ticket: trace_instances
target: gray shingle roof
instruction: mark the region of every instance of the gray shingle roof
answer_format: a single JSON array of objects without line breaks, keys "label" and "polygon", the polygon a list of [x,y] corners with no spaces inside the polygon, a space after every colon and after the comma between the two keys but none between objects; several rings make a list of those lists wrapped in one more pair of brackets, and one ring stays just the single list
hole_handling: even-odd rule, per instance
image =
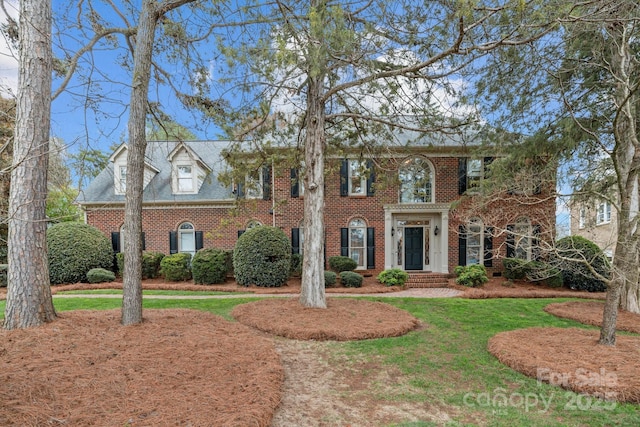
[{"label": "gray shingle roof", "polygon": [[[159,170],[143,191],[143,202],[169,203],[174,202],[223,201],[233,200],[234,197],[229,186],[225,186],[218,180],[218,176],[225,170],[226,164],[222,151],[231,147],[232,141],[189,141],[183,143],[191,148],[212,171],[205,179],[198,194],[173,194],[171,183],[171,166],[168,157],[180,142],[174,141],[149,141],[147,145],[145,162]],[[80,204],[93,204],[124,203],[125,195],[115,194],[114,177],[114,165],[110,162],[106,169],[102,171],[78,197],[76,201]]]}]

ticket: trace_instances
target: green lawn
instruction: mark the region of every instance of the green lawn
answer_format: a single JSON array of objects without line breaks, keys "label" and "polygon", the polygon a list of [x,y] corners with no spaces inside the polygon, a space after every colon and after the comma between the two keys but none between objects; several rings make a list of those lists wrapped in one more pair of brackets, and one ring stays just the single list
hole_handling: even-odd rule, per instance
[{"label": "green lawn", "polygon": [[[551,302],[566,301],[562,299],[489,299],[485,300],[445,299],[402,299],[377,297],[366,299],[386,302],[408,311],[420,319],[428,326],[401,337],[353,342],[334,342],[330,344],[332,362],[345,364],[371,361],[373,366],[388,367],[401,374],[397,383],[385,384],[383,394],[375,388],[364,391],[379,399],[388,400],[390,405],[406,402],[425,402],[431,407],[439,408],[451,417],[449,426],[640,426],[640,413],[638,405],[605,403],[544,384],[520,374],[501,364],[486,351],[487,339],[501,331],[537,326],[582,327],[579,323],[557,318],[544,312],[543,307]],[[247,298],[232,299],[174,300],[145,299],[144,308],[188,308],[208,311],[230,319],[229,313],[235,305],[256,300]],[[71,298],[55,300],[56,310],[119,308],[120,299]],[[401,426],[428,426],[436,424],[413,422]],[[497,405],[502,395],[511,400],[504,406]]]}]

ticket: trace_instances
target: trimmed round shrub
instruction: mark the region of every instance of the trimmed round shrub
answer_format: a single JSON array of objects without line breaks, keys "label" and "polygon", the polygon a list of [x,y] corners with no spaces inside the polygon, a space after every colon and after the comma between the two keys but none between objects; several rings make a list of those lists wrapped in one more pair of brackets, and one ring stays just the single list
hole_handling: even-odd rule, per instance
[{"label": "trimmed round shrub", "polygon": [[[161,261],[165,256],[162,252],[149,251],[147,252],[143,252],[142,257],[142,279],[152,279],[157,277],[160,275]],[[118,273],[122,278],[124,272],[124,253],[120,252],[116,254],[116,262]]]},{"label": "trimmed round shrub", "polygon": [[456,282],[461,285],[469,287],[479,287],[488,282],[489,280],[487,276],[486,268],[483,265],[475,264],[474,265],[462,266],[457,266],[454,271],[457,277]]},{"label": "trimmed round shrub", "polygon": [[235,277],[238,284],[248,286],[252,284],[263,287],[279,287],[286,283],[289,276],[291,265],[291,244],[288,237],[280,228],[268,226],[259,226],[248,230],[238,238],[233,255],[233,262]]},{"label": "trimmed round shrub", "polygon": [[387,286],[403,286],[405,282],[409,279],[409,275],[406,271],[396,268],[384,270],[377,276],[377,280],[381,283]]},{"label": "trimmed round shrub", "polygon": [[328,258],[330,268],[337,273],[340,273],[344,271],[352,271],[356,269],[357,265],[356,261],[349,257],[345,256],[333,256]]},{"label": "trimmed round shrub", "polygon": [[111,282],[115,280],[115,275],[112,271],[101,268],[95,268],[88,271],[86,275],[88,283],[96,283]]},{"label": "trimmed round shrub", "polygon": [[153,251],[145,251],[142,255],[142,279],[154,279],[160,275],[161,262],[165,255],[164,253]]},{"label": "trimmed round shrub", "polygon": [[93,268],[111,269],[113,265],[113,252],[110,240],[96,228],[83,223],[65,222],[54,225],[47,230],[47,240],[50,280],[51,284],[74,283],[87,281],[86,273]]},{"label": "trimmed round shrub", "polygon": [[326,287],[331,287],[335,285],[337,281],[337,275],[335,272],[331,271],[324,271],[325,288]]},{"label": "trimmed round shrub", "polygon": [[167,281],[186,281],[192,278],[190,267],[191,255],[190,253],[176,253],[171,255],[163,257],[160,263],[161,267],[161,273]]},{"label": "trimmed round shrub", "polygon": [[228,252],[220,249],[210,248],[200,250],[195,254],[191,263],[191,268],[194,281],[198,284],[212,284],[223,283],[226,278],[228,270]]},{"label": "trimmed round shrub", "polygon": [[553,265],[561,271],[564,285],[572,289],[593,292],[601,292],[606,291],[606,284],[593,273],[590,268],[603,277],[610,277],[610,265],[608,260],[603,252],[596,244],[585,238],[580,236],[568,236],[559,240],[556,244],[557,255],[553,259]]},{"label": "trimmed round shrub", "polygon": [[340,275],[341,284],[345,287],[349,287],[358,288],[362,286],[363,280],[363,276],[359,274],[352,271],[342,271]]}]

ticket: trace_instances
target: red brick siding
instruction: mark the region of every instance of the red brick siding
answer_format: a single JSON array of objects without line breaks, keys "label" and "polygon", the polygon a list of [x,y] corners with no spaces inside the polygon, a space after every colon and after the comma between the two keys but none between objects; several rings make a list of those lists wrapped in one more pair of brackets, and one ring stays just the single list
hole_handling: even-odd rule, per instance
[{"label": "red brick siding", "polygon": [[[181,222],[191,222],[197,230],[204,232],[204,246],[232,249],[237,239],[237,230],[244,229],[250,220],[256,220],[265,225],[275,225],[282,228],[287,235],[291,236],[291,229],[300,227],[303,216],[303,197],[292,198],[290,192],[291,181],[290,169],[276,171],[273,177],[274,200],[241,200],[237,209],[227,208],[167,206],[162,208],[148,207],[143,210],[143,230],[145,234],[146,249],[169,253],[169,231],[176,230]],[[348,226],[350,219],[363,218],[369,227],[375,227],[375,274],[385,268],[384,241],[384,205],[397,202],[398,188],[393,179],[380,186],[373,197],[340,197],[340,177],[337,171],[327,175],[325,185],[325,207],[326,257],[340,255],[340,229]],[[458,233],[459,225],[466,222],[471,215],[480,217],[488,225],[501,229],[515,222],[518,217],[528,216],[533,224],[542,224],[545,239],[553,239],[555,216],[555,200],[550,196],[554,188],[548,188],[539,196],[541,201],[534,203],[529,199],[525,204],[522,197],[505,195],[482,207],[475,206],[472,199],[462,201],[451,212],[449,218],[449,268],[451,272],[458,263]],[[458,190],[458,157],[436,157],[431,159],[435,172],[435,203],[451,203],[459,199]],[[87,222],[97,227],[108,236],[114,231],[119,231],[124,219],[123,209],[89,209],[87,213]],[[493,241],[494,254],[505,255],[505,233],[500,233]],[[500,270],[501,263],[494,261],[494,269]]]}]

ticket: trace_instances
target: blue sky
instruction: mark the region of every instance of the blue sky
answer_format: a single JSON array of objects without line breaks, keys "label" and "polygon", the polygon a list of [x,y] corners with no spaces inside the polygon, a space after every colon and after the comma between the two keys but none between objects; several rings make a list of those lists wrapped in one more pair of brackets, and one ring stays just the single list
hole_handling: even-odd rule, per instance
[{"label": "blue sky", "polygon": [[[52,117],[51,126],[52,136],[59,138],[66,144],[70,153],[86,147],[108,150],[111,145],[118,144],[126,139],[129,91],[128,85],[130,78],[117,64],[121,59],[120,55],[126,56],[127,52],[112,51],[104,49],[87,58],[95,64],[95,70],[88,76],[95,82],[99,82],[104,95],[98,104],[93,103],[97,108],[85,108],[85,101],[87,85],[77,80],[72,81],[66,92],[55,99],[52,105]],[[202,123],[197,116],[186,113],[177,99],[173,96],[162,93],[151,88],[150,97],[162,100],[164,110],[178,118],[178,121],[194,133],[198,139],[216,139],[220,137],[220,130],[214,126],[204,126],[200,128],[191,125]],[[17,84],[17,63],[4,40],[0,40],[0,81],[2,96],[14,95]],[[558,204],[558,222],[565,228],[568,224],[568,216],[565,205]],[[5,0],[6,7],[17,17],[17,0]],[[179,67],[167,63],[168,71],[175,75],[185,74]],[[69,3],[53,0],[54,8],[65,8]],[[54,51],[61,40],[54,37]],[[54,81],[54,92],[59,82]],[[67,41],[74,39],[68,36]]]}]

